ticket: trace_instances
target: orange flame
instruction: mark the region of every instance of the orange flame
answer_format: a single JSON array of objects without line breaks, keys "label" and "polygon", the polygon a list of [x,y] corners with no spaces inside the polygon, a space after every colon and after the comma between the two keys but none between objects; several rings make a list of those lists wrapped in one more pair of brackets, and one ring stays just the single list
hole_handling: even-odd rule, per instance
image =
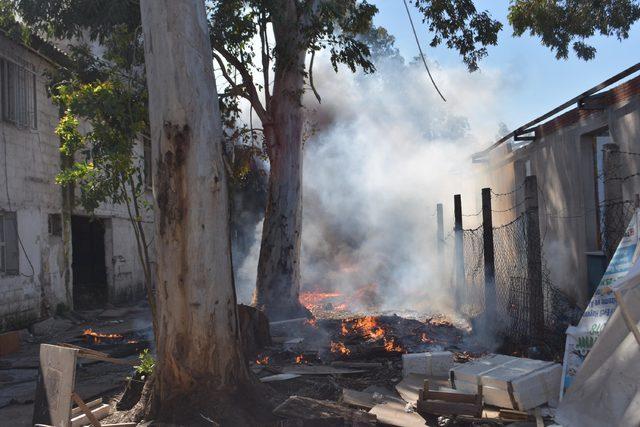
[{"label": "orange flame", "polygon": [[432,343],[434,342],[433,339],[429,338],[426,333],[422,333],[421,338],[421,342],[426,343]]},{"label": "orange flame", "polygon": [[259,365],[268,365],[269,363],[269,356],[266,356],[260,357],[260,355],[256,361],[256,364]]},{"label": "orange flame", "polygon": [[114,333],[113,334],[103,333],[96,332],[89,328],[83,331],[83,335],[87,340],[89,336],[93,339],[93,342],[98,343],[102,342],[104,340],[121,340],[124,338],[123,335]]},{"label": "orange flame", "polygon": [[298,364],[306,363],[304,356],[302,354],[295,357],[295,363]]},{"label": "orange flame", "polygon": [[330,349],[332,353],[339,353],[345,355],[349,355],[351,352],[343,343],[339,342],[333,342],[332,340],[331,344],[331,348]]},{"label": "orange flame", "polygon": [[306,292],[305,292],[301,293],[299,298],[301,303],[309,310],[320,308],[325,300],[338,297],[342,295],[341,293]]},{"label": "orange flame", "polygon": [[386,351],[391,352],[404,352],[404,350],[399,344],[395,343],[395,340],[392,336],[392,338],[388,340],[384,337],[384,346]]},{"label": "orange flame", "polygon": [[375,340],[382,338],[384,335],[384,329],[378,325],[376,318],[372,316],[367,316],[353,320],[351,328],[348,327],[348,321],[342,321],[341,334],[346,335],[350,332],[354,332],[368,339]]}]

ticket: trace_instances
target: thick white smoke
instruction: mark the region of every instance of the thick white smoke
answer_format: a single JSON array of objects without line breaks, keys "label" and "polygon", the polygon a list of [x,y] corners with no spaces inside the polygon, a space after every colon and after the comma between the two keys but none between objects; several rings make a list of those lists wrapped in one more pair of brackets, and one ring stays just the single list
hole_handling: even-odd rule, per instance
[{"label": "thick white smoke", "polygon": [[[436,254],[436,203],[443,202],[445,211],[445,236],[451,228],[453,215],[452,196],[456,193],[467,193],[464,211],[475,212],[479,205],[479,194],[475,196],[474,171],[469,155],[489,145],[498,130],[500,103],[504,82],[500,73],[490,70],[469,74],[463,66],[456,68],[436,68],[435,73],[448,102],[440,100],[421,65],[405,65],[395,60],[378,63],[378,73],[366,75],[342,69],[336,75],[326,58],[319,56],[313,78],[323,101],[320,105],[309,91],[304,99],[310,125],[315,130],[305,142],[302,275],[304,289],[352,293],[366,286],[377,289],[377,293],[369,292],[353,305],[384,310],[418,310],[422,312],[444,312],[451,307],[448,283],[443,277],[447,266]],[[239,294],[246,298],[254,287],[259,245],[259,225],[254,248],[243,259],[236,262]]]}]

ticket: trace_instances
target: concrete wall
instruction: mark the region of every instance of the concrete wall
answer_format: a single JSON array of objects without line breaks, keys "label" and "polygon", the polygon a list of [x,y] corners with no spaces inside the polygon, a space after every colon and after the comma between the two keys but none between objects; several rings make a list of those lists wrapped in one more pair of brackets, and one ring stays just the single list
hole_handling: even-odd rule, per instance
[{"label": "concrete wall", "polygon": [[[532,174],[537,176],[539,189],[540,223],[544,257],[550,270],[552,282],[578,304],[585,305],[590,297],[587,276],[586,252],[601,250],[597,239],[596,200],[594,192],[594,161],[592,144],[597,133],[608,127],[613,143],[619,144],[621,151],[640,153],[640,97],[636,95],[622,102],[610,105],[604,110],[590,111],[573,124],[557,127],[550,132],[544,132],[526,147],[509,152],[504,145],[491,153],[488,165],[484,171],[489,177],[490,186],[497,193],[509,193],[521,186],[525,176],[525,164],[529,161]],[[520,189],[507,196],[494,197],[492,201],[494,210],[501,210],[520,205],[516,209],[494,216],[494,224],[499,225],[515,219],[523,210],[524,192]],[[640,192],[640,176],[623,181],[624,200],[633,200],[635,194]],[[640,156],[622,155],[626,175],[640,172]]]},{"label": "concrete wall", "polygon": [[[36,67],[37,115],[37,130],[25,129],[0,120],[0,166],[6,173],[0,173],[0,210],[16,212],[19,237],[22,243],[19,249],[19,275],[0,275],[0,331],[24,327],[35,320],[55,313],[57,308],[71,307],[73,303],[71,261],[72,254],[70,230],[58,237],[48,233],[48,215],[63,213],[62,188],[55,183],[55,178],[60,169],[59,141],[54,131],[58,121],[58,109],[48,98],[46,92],[46,79],[42,73],[54,66],[42,57],[7,39],[0,36],[0,56],[26,60]],[[144,277],[138,256],[133,230],[124,206],[106,204],[96,211],[96,215],[106,220],[105,252],[110,302],[122,302],[136,298],[143,294]],[[144,212],[150,234],[152,230],[151,212]],[[83,214],[82,209],[76,207],[71,214]]]}]

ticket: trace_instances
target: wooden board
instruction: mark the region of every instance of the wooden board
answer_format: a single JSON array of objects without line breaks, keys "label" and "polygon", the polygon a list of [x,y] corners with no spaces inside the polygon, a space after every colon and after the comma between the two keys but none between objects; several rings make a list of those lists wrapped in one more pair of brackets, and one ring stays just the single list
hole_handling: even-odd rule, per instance
[{"label": "wooden board", "polygon": [[376,425],[376,417],[366,412],[346,407],[334,402],[319,400],[298,396],[291,396],[283,403],[274,409],[273,413],[278,416],[290,419],[313,420],[325,419],[340,420],[345,420],[342,422],[349,422],[359,426]]},{"label": "wooden board", "polygon": [[33,424],[47,424],[59,427],[70,427],[71,401],[75,383],[75,372],[78,350],[46,344],[40,344],[40,365],[34,404]]},{"label": "wooden board", "polygon": [[[92,409],[99,406],[103,404],[103,400],[102,398],[98,398],[96,399],[85,403],[88,408]],[[82,413],[82,409],[77,406],[72,408],[71,416],[72,418]]]},{"label": "wooden board", "polygon": [[429,380],[433,388],[441,389],[449,384],[447,380],[426,378],[425,376],[417,374],[410,374],[406,377],[403,380],[395,386],[402,399],[409,403],[415,404],[419,397],[420,390],[422,390],[425,378]]},{"label": "wooden board", "polygon": [[371,414],[376,415],[379,423],[399,427],[423,427],[427,425],[425,419],[415,412],[406,412],[405,408],[406,404],[395,402],[388,402],[374,406],[369,412]]},{"label": "wooden board", "polygon": [[[91,409],[91,413],[99,420],[106,418],[109,414],[111,407],[107,404],[102,404],[98,406]],[[78,415],[71,419],[71,427],[80,427],[92,424],[86,414],[81,413]]]},{"label": "wooden board", "polygon": [[365,369],[371,369],[382,368],[382,364],[377,362],[359,362],[337,361],[331,362],[331,366],[338,368],[342,368]]},{"label": "wooden board", "polygon": [[260,378],[260,381],[264,383],[273,382],[284,381],[289,380],[300,377],[300,375],[296,374],[284,373],[286,374],[280,374],[272,375]]},{"label": "wooden board", "polygon": [[294,365],[283,367],[282,372],[287,373],[303,375],[338,375],[357,374],[367,372],[363,370],[354,370],[321,365],[307,365],[301,364],[299,365]]}]

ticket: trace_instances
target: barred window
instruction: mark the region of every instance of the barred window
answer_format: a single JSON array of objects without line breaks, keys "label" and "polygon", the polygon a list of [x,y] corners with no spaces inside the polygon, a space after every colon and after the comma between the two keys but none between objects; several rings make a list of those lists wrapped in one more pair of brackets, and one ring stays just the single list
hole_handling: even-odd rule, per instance
[{"label": "barred window", "polygon": [[151,143],[147,138],[143,138],[143,165],[144,183],[147,188],[152,188],[152,164],[151,155],[152,157],[151,148]]},{"label": "barred window", "polygon": [[35,67],[31,64],[25,61],[17,62],[13,60],[0,57],[0,83],[2,119],[21,127],[37,129],[36,86],[36,78]]},{"label": "barred window", "polygon": [[0,211],[0,273],[15,275],[19,274],[19,251],[18,244],[17,221],[15,212],[4,212]]}]

